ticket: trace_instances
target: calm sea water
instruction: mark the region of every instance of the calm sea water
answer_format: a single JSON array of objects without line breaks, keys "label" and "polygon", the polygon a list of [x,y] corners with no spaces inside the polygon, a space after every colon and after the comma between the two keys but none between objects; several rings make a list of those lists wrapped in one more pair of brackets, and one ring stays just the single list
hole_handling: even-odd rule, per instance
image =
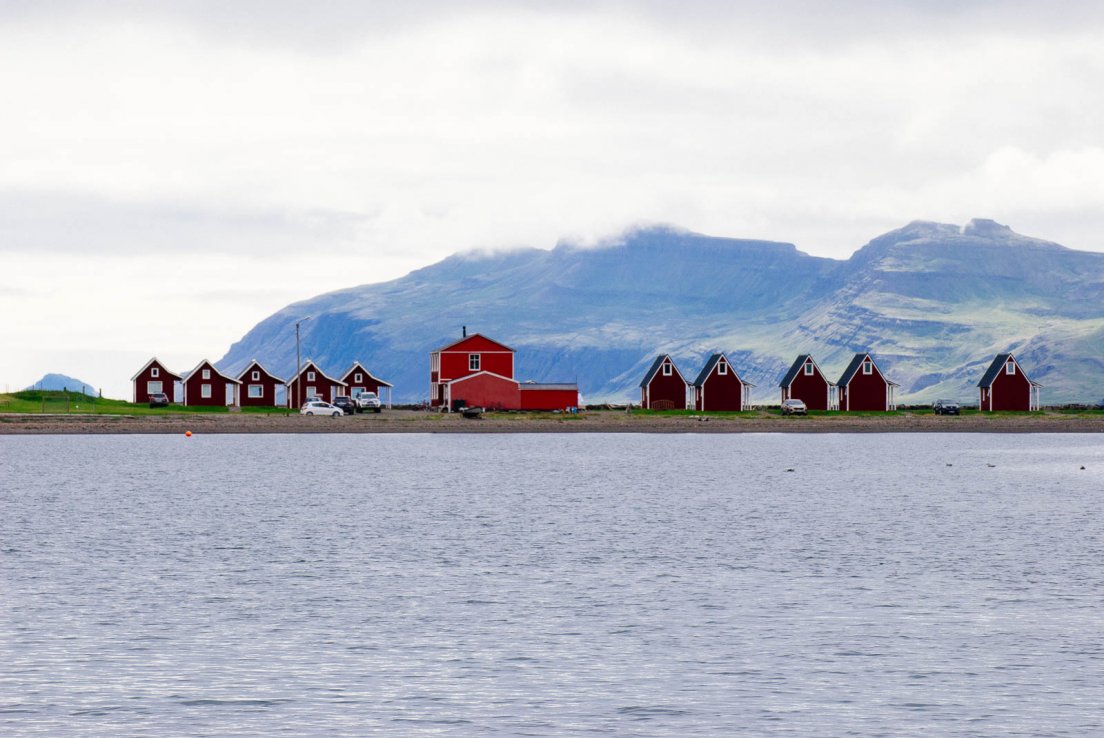
[{"label": "calm sea water", "polygon": [[1104,443],[1099,435],[942,435],[584,435],[0,437],[0,735],[191,736],[346,735],[419,736],[1104,735]]}]

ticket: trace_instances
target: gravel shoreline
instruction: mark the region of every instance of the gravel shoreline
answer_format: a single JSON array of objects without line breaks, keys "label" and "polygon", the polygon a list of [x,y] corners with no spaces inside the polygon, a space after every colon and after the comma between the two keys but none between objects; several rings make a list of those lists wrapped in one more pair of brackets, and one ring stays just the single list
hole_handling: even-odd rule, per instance
[{"label": "gravel shoreline", "polygon": [[343,418],[248,414],[180,414],[149,416],[55,415],[13,414],[0,415],[0,435],[67,434],[153,434],[214,433],[225,434],[266,433],[785,433],[941,432],[1010,433],[1104,433],[1104,414],[1075,416],[1052,413],[1025,415],[970,415],[961,417],[903,414],[891,416],[817,416],[806,418],[785,418],[764,413],[752,417],[632,415],[616,411],[589,412],[573,417],[559,415],[499,414],[469,420],[455,414],[443,414],[406,410],[390,410],[379,415],[367,414]]}]

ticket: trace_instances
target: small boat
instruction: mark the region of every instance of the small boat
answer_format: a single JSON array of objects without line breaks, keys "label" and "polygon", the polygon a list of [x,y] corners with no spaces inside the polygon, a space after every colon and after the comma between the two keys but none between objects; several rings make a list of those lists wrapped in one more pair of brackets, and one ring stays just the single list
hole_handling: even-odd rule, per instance
[{"label": "small boat", "polygon": [[462,416],[467,419],[480,419],[484,409],[480,407],[465,407],[461,409]]}]

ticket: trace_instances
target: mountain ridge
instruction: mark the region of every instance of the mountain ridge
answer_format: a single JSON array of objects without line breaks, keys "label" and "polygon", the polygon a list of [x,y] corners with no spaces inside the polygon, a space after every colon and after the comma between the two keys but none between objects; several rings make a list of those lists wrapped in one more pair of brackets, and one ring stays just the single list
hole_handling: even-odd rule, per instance
[{"label": "mountain ridge", "polygon": [[456,254],[389,282],[347,288],[288,305],[250,330],[219,362],[220,369],[235,372],[256,357],[277,373],[292,374],[294,366],[294,321],[308,314],[313,319],[301,325],[303,353],[336,373],[357,360],[396,385],[396,401],[419,401],[428,395],[428,352],[459,336],[460,325],[487,334],[517,349],[517,378],[541,381],[578,380],[587,400],[632,400],[640,377],[657,353],[671,353],[690,377],[714,351],[726,352],[746,378],[758,385],[752,397],[757,403],[777,399],[776,382],[798,353],[812,353],[833,380],[857,351],[872,351],[890,377],[901,384],[901,401],[924,401],[945,395],[966,400],[994,354],[1011,350],[1044,387],[1044,402],[1095,401],[1104,396],[1100,379],[1104,349],[1104,256],[1021,235],[997,222],[978,218],[962,226],[917,220],[873,239],[844,260],[812,256],[787,242],[707,236],[671,226],[636,228],[591,246],[563,239],[554,248]]}]

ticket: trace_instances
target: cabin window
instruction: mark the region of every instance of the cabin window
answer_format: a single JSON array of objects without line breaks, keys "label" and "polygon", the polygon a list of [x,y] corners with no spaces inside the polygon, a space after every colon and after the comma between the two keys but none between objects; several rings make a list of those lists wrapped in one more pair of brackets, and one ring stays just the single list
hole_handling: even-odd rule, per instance
[{"label": "cabin window", "polygon": [[361,373],[357,373],[354,377],[354,381],[359,383],[363,381],[363,376]]},{"label": "cabin window", "polygon": [[477,354],[469,354],[469,371],[480,371],[481,365],[481,355]]},{"label": "cabin window", "polygon": [[727,375],[727,364],[724,362],[720,362],[718,365],[718,375]]},{"label": "cabin window", "polygon": [[160,375],[160,371],[158,367],[152,367],[151,370],[150,376],[153,378],[158,378]]},{"label": "cabin window", "polygon": [[664,363],[663,368],[663,376],[672,376],[672,365],[668,363]]},{"label": "cabin window", "polygon": [[307,386],[307,396],[308,398],[312,397],[317,396],[316,386]]},{"label": "cabin window", "polygon": [[163,393],[163,386],[161,381],[147,381],[147,392],[150,394],[159,393]]},{"label": "cabin window", "polygon": [[210,379],[211,375],[211,373],[209,369],[203,369],[202,372],[202,379],[206,379],[204,380]]},{"label": "cabin window", "polygon": [[812,376],[814,373],[814,368],[812,363],[805,363],[804,370],[804,374],[807,376]]},{"label": "cabin window", "polygon": [[201,384],[201,398],[208,399],[212,397],[212,384]]},{"label": "cabin window", "polygon": [[316,377],[316,373],[313,371],[309,371],[307,374],[307,380],[310,381],[315,381]]},{"label": "cabin window", "polygon": [[252,372],[251,378],[255,381],[260,380],[260,372],[256,370]]},{"label": "cabin window", "polygon": [[248,386],[247,394],[248,398],[257,399],[263,398],[264,394],[264,389],[263,385],[256,384],[252,384]]},{"label": "cabin window", "polygon": [[351,388],[350,395],[355,398],[366,391],[366,387],[360,386],[355,386]]},{"label": "cabin window", "polygon": [[1016,373],[1015,368],[1015,362],[1009,361],[1006,365],[1006,375],[1013,375]]},{"label": "cabin window", "polygon": [[872,362],[868,360],[863,362],[862,369],[864,375],[868,375],[872,374]]}]

